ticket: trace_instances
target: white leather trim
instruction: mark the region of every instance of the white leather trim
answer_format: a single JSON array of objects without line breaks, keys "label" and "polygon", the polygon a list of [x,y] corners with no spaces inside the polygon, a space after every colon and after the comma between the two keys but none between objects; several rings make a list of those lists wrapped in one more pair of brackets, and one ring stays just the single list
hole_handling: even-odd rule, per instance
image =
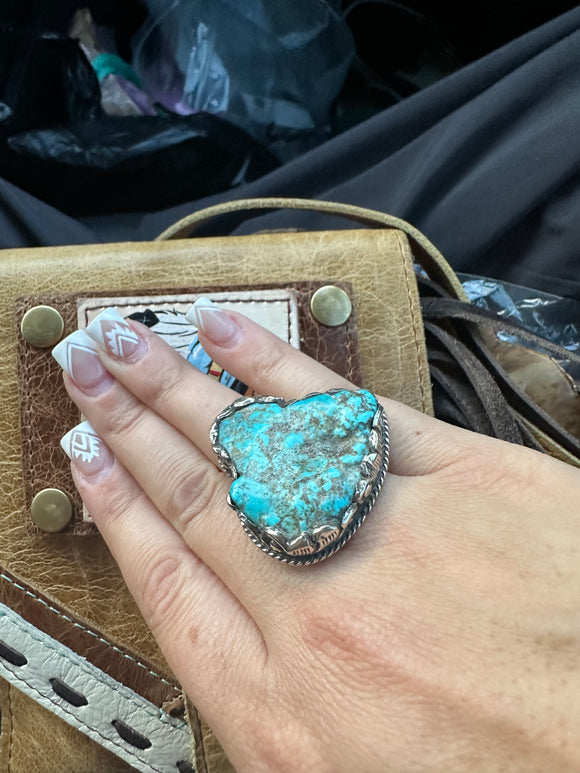
[{"label": "white leather trim", "polygon": [[[25,665],[15,665],[0,654],[0,676],[46,708],[143,773],[178,773],[177,762],[191,762],[193,743],[187,723],[164,712],[129,688],[115,680],[70,649],[33,626],[8,607],[0,603],[0,641],[26,659]],[[123,739],[111,723],[117,719],[150,741],[151,747],[142,750]],[[55,678],[86,698],[88,705],[76,706],[54,692],[50,680]]]}]

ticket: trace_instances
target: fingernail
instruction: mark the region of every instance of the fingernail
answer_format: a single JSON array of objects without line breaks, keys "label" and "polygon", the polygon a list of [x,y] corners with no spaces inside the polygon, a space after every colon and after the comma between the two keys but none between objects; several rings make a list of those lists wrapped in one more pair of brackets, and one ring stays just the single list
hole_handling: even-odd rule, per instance
[{"label": "fingernail", "polygon": [[75,427],[61,438],[61,446],[78,470],[85,476],[90,476],[107,469],[112,466],[114,458],[110,450],[97,435],[90,423],[85,421]]},{"label": "fingernail", "polygon": [[87,326],[86,331],[89,337],[102,347],[113,358],[119,360],[136,361],[147,351],[146,343],[114,308],[108,308],[102,312]]},{"label": "fingernail", "polygon": [[207,298],[200,297],[193,305],[186,314],[186,319],[198,328],[209,340],[218,345],[231,345],[241,333],[241,328],[227,313]]},{"label": "fingernail", "polygon": [[90,394],[98,394],[108,390],[115,380],[108,372],[98,357],[95,343],[88,336],[84,331],[79,330],[74,332],[61,341],[52,351],[53,356],[61,367],[72,379],[77,386],[83,391]]}]

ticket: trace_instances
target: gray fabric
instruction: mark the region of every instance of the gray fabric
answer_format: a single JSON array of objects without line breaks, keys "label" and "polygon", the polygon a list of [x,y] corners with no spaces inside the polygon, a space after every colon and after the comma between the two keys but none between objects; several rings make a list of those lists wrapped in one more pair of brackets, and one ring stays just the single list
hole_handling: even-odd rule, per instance
[{"label": "gray fabric", "polygon": [[[422,230],[446,256],[456,270],[500,278],[580,298],[580,219],[577,215],[580,208],[580,10],[577,8],[424,90],[253,183],[201,201],[191,202],[159,212],[100,216],[74,220],[5,183],[0,184],[0,245],[4,247],[151,239],[174,220],[202,206],[233,198],[275,195],[301,196],[341,201],[382,210],[407,220]],[[255,218],[244,224],[229,218],[216,227],[222,233],[289,226],[324,228],[335,225],[321,214],[275,213]]]}]

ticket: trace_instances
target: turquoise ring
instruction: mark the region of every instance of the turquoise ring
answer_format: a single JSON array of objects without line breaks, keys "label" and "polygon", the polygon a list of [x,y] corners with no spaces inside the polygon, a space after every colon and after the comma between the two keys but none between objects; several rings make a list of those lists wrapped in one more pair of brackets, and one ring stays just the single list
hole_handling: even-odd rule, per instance
[{"label": "turquoise ring", "polygon": [[389,428],[384,410],[373,394],[366,390],[336,389],[291,401],[269,396],[244,397],[237,400],[218,415],[210,431],[210,440],[222,470],[233,479],[227,502],[236,511],[244,529],[252,541],[268,555],[286,563],[298,565],[312,564],[331,556],[345,544],[358,529],[373,506],[386,477],[389,453]]}]

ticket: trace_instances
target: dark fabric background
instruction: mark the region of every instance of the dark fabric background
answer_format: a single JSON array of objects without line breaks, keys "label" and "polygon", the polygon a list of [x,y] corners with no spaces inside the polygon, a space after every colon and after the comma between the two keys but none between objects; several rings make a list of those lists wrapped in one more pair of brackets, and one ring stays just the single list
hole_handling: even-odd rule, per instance
[{"label": "dark fabric background", "polygon": [[[150,239],[178,218],[202,206],[234,198],[277,195],[309,197],[342,201],[385,211],[414,223],[436,244],[457,270],[499,278],[580,299],[580,7],[504,46],[254,182],[207,199],[189,202],[163,211],[73,219],[0,179],[0,247],[20,247]],[[323,228],[336,225],[320,214],[273,213],[246,221],[223,219],[212,232],[230,233],[288,226]]]}]

